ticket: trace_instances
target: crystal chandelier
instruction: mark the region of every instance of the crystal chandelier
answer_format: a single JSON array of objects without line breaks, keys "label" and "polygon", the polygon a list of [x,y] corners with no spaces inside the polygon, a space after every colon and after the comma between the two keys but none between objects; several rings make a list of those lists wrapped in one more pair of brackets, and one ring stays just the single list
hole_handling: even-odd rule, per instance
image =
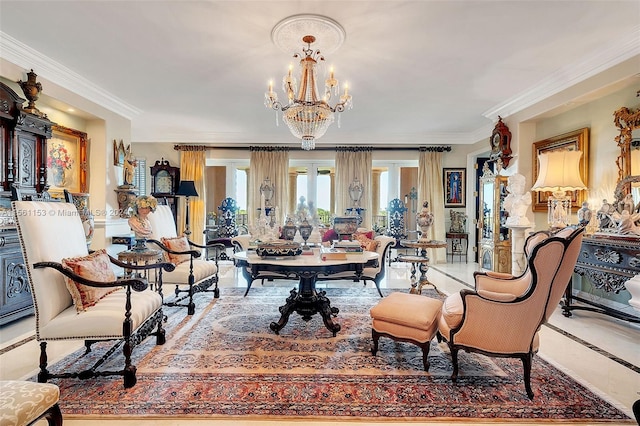
[{"label": "crystal chandelier", "polygon": [[315,148],[315,140],[323,136],[328,128],[334,120],[334,115],[352,107],[352,99],[348,92],[348,87],[345,85],[343,94],[337,104],[332,107],[328,103],[333,95],[338,96],[338,82],[334,77],[334,73],[331,69],[329,77],[325,82],[325,91],[323,99],[319,99],[316,84],[316,68],[319,61],[325,61],[319,50],[312,50],[311,45],[316,39],[311,35],[306,35],[301,39],[308,47],[302,49],[303,57],[298,53],[294,54],[294,58],[301,58],[300,63],[301,71],[299,88],[290,66],[288,74],[283,78],[283,89],[288,98],[288,103],[284,105],[278,101],[277,95],[273,90],[273,83],[270,82],[268,91],[265,95],[265,107],[283,111],[283,119],[294,136],[302,140],[302,149],[311,150]]}]

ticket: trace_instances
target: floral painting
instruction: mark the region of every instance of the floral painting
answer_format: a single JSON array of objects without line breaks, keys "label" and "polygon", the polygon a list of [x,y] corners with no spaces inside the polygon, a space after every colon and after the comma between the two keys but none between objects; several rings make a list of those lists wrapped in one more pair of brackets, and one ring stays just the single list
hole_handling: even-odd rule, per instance
[{"label": "floral painting", "polygon": [[53,127],[52,136],[47,143],[47,182],[49,186],[49,191],[54,195],[61,195],[64,188],[73,193],[85,193],[87,190],[87,182],[86,178],[87,166],[87,138],[86,133],[56,125]]}]

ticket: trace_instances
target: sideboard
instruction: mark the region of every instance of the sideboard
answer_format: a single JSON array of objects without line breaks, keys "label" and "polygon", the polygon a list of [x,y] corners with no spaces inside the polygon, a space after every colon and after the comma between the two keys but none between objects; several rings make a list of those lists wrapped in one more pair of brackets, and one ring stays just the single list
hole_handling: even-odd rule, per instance
[{"label": "sideboard", "polygon": [[[584,237],[579,256],[574,271],[579,274],[588,278],[595,288],[608,293],[618,293],[625,288],[625,282],[634,276],[640,274],[640,239],[633,237],[603,235],[599,236]],[[562,305],[563,313],[566,317],[571,316],[571,310],[587,310],[602,313],[620,319],[640,324],[640,316],[638,316],[617,310],[603,304],[573,294],[573,280],[568,286]],[[580,301],[581,305],[572,304],[573,300]]]},{"label": "sideboard", "polygon": [[2,290],[0,301],[0,326],[22,317],[33,313],[33,305],[32,298],[28,282],[26,269],[24,263],[16,230],[10,229],[0,230],[0,260],[1,276],[0,283]]}]

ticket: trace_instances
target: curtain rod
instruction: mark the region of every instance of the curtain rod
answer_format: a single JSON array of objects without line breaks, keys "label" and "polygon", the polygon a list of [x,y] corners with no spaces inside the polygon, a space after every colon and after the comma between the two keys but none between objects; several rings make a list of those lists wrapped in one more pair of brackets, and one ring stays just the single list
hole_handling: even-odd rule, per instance
[{"label": "curtain rod", "polygon": [[[416,151],[414,150],[433,152],[450,152],[453,148],[450,146],[428,146],[406,147],[358,147],[354,146],[353,148],[342,146],[335,146],[331,147],[316,147],[314,151],[335,151],[339,150],[348,151],[352,149],[361,150],[363,149],[375,151]],[[303,151],[303,149],[299,147],[281,147],[269,146],[265,147],[245,146],[241,147],[237,146],[219,147],[221,146],[192,145],[174,145],[174,150],[181,151],[201,151],[218,149],[231,150],[238,150],[249,151],[253,150],[258,151],[263,150],[267,151],[272,150],[283,150],[287,149],[290,151]]]}]

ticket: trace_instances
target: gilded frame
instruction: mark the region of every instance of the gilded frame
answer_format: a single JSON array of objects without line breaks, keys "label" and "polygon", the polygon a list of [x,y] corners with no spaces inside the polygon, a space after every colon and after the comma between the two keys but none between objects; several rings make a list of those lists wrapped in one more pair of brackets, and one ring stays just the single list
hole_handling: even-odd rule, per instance
[{"label": "gilded frame", "polygon": [[117,166],[124,166],[124,161],[126,154],[124,144],[122,139],[119,143],[114,139],[113,141],[113,145],[114,165]]},{"label": "gilded frame", "polygon": [[466,168],[443,168],[443,182],[444,204],[445,208],[450,208],[465,207],[466,191]]},{"label": "gilded frame", "polygon": [[47,184],[51,195],[57,198],[62,198],[65,189],[73,193],[88,193],[87,177],[88,173],[88,163],[87,155],[88,143],[87,134],[77,130],[57,125],[52,125],[52,137],[47,142],[47,159],[46,163],[47,167]]},{"label": "gilded frame", "polygon": [[[532,165],[533,177],[533,183],[537,180],[540,168],[538,155],[542,153],[565,150],[577,150],[583,153],[579,166],[580,174],[583,182],[588,186],[589,154],[589,128],[582,128],[564,134],[536,142],[533,145]],[[533,201],[532,208],[534,212],[548,212],[547,201],[552,192],[533,192]],[[571,193],[571,208],[572,212],[576,212],[587,198],[587,190],[578,190]]]}]

